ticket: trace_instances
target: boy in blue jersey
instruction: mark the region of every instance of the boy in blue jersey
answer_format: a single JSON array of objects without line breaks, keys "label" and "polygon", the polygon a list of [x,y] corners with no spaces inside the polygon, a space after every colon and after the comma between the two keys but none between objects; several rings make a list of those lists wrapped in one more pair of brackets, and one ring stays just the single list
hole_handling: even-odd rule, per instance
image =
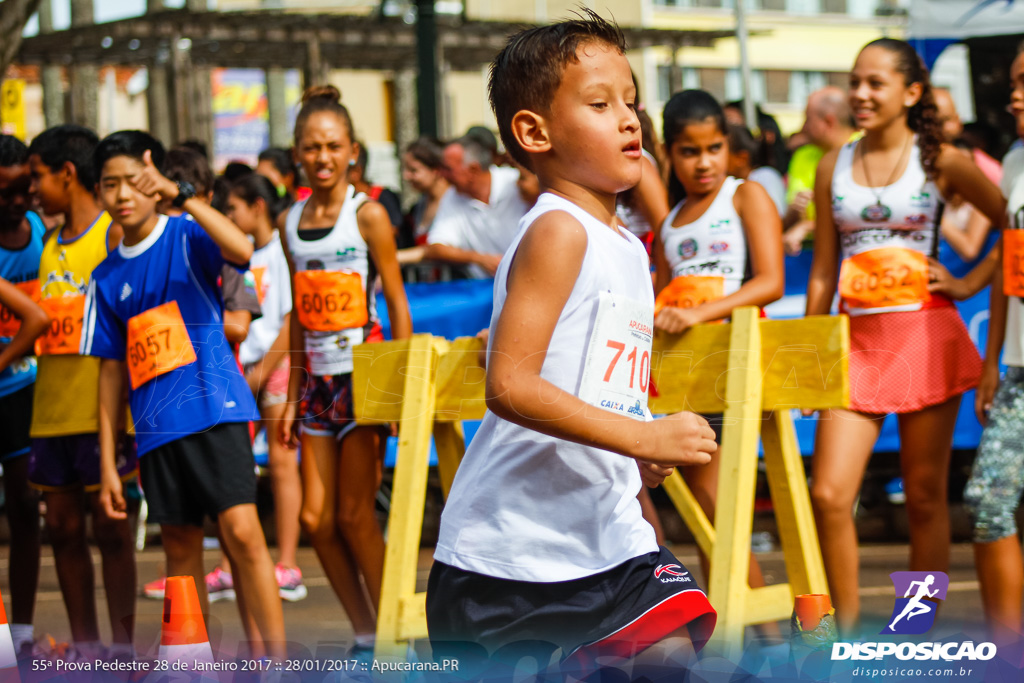
[{"label": "boy in blue jersey", "polygon": [[[228,551],[237,562],[236,588],[258,631],[252,654],[280,659],[285,655],[283,617],[272,563],[255,509],[256,478],[247,422],[258,419],[257,408],[224,335],[221,295],[216,280],[225,262],[242,267],[252,254],[252,244],[230,220],[194,196],[191,186],[171,182],[158,171],[165,154],[159,142],[141,131],[121,131],[102,140],[93,154],[100,202],[124,232],[123,242],[94,270],[85,307],[82,353],[102,357],[99,382],[101,477],[100,499],[107,515],[117,518],[125,515],[125,503],[115,463],[115,433],[121,417],[124,380],[130,380],[129,398],[136,431],[142,485],[149,504],[149,518],[161,525],[168,575],[192,575],[204,606],[206,595],[202,559],[203,515],[215,518]],[[196,219],[160,215],[155,207],[164,198]]]},{"label": "boy in blue jersey", "polygon": [[[30,650],[33,638],[32,620],[38,579],[40,544],[38,495],[27,485],[30,444],[29,432],[37,359],[29,354],[0,371],[0,460],[4,473],[5,508],[11,532],[10,571],[11,628],[15,649],[20,653]],[[45,229],[39,216],[29,210],[31,178],[28,163],[28,149],[14,136],[0,135],[0,276],[37,300],[39,291],[38,270]],[[11,310],[0,304],[0,347],[7,346],[16,335],[21,323]]]}]

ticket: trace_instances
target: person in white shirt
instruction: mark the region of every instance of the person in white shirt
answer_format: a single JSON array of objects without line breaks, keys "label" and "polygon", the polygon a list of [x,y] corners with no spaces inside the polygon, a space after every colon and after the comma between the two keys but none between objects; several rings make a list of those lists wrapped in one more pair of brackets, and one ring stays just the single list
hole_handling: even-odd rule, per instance
[{"label": "person in white shirt", "polygon": [[501,258],[517,233],[519,222],[528,209],[517,187],[519,172],[515,169],[490,165],[491,152],[470,137],[462,137],[448,145],[442,155],[447,177],[452,186],[442,198],[427,238],[427,247],[422,258],[466,266],[470,277],[481,279],[493,276]]}]

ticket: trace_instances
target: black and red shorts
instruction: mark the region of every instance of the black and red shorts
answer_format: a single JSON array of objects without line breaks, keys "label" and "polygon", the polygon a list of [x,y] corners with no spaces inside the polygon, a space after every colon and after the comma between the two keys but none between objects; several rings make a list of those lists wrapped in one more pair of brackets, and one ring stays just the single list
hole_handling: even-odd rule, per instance
[{"label": "black and red shorts", "polygon": [[630,658],[686,626],[695,650],[702,648],[714,630],[717,614],[691,574],[664,546],[659,551],[639,556],[599,574],[563,582],[539,583],[497,578],[467,571],[435,561],[429,577],[426,603],[428,631],[435,658],[493,657],[528,656],[544,659],[560,649],[560,659],[583,671],[600,657]]}]

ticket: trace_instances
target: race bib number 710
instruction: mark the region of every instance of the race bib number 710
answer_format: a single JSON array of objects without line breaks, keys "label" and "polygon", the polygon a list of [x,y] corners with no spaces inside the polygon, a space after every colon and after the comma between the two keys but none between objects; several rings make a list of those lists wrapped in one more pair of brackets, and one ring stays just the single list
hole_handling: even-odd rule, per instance
[{"label": "race bib number 710", "polygon": [[602,292],[600,296],[597,315],[587,354],[579,395],[586,402],[610,411],[620,413],[642,421],[646,419],[653,333],[653,308],[647,304]]}]

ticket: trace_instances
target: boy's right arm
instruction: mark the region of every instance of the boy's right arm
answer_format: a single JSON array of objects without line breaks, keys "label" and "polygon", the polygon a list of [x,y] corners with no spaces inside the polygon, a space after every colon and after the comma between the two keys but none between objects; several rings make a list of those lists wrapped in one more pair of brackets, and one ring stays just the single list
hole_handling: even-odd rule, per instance
[{"label": "boy's right arm", "polygon": [[694,413],[680,413],[652,422],[642,422],[592,406],[543,379],[540,373],[555,326],[579,276],[587,246],[587,236],[582,224],[563,212],[554,211],[542,215],[528,230],[518,248],[508,276],[506,301],[496,325],[487,367],[486,406],[499,417],[544,434],[589,446],[610,450],[643,461],[670,466],[707,463],[716,448],[713,431],[704,419]]},{"label": "boy's right arm", "polygon": [[126,519],[126,507],[121,479],[116,467],[116,445],[118,425],[122,422],[124,388],[125,384],[125,362],[116,360],[103,358],[100,365],[98,396],[99,422],[100,469],[101,474],[100,503],[106,515],[112,519]]}]

